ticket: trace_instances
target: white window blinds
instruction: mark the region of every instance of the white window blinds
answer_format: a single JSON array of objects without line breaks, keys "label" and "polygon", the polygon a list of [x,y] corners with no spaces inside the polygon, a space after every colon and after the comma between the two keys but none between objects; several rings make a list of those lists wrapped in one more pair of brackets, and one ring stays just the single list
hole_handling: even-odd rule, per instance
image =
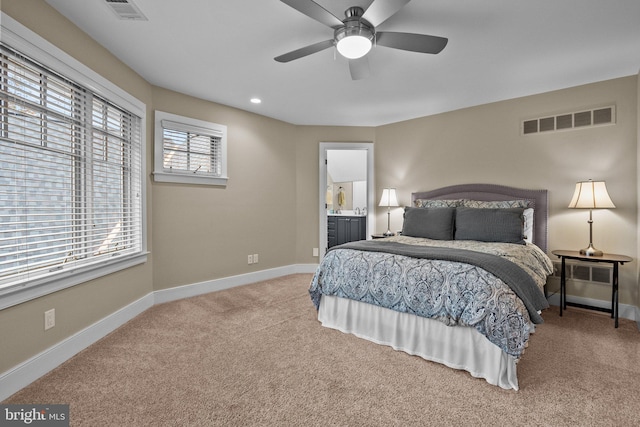
[{"label": "white window blinds", "polygon": [[44,276],[51,275],[92,264],[106,262],[117,256],[140,253],[142,249],[141,150],[141,119],[5,46],[0,46],[0,289]]},{"label": "white window blinds", "polygon": [[154,179],[158,181],[216,185],[225,185],[227,180],[226,173],[226,126],[163,112],[155,111],[156,130]]},{"label": "white window blinds", "polygon": [[222,133],[207,129],[187,126],[167,120],[162,120],[163,136],[163,169],[168,172],[175,171],[203,174],[219,177],[221,173],[221,147]]}]

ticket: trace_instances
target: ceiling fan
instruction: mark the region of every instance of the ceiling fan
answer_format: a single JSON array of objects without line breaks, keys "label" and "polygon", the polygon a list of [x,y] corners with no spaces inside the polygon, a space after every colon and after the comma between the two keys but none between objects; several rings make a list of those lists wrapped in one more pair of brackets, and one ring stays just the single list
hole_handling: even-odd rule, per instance
[{"label": "ceiling fan", "polygon": [[316,53],[336,45],[338,52],[349,60],[349,66],[352,79],[357,80],[365,78],[369,75],[369,64],[366,55],[374,45],[422,53],[436,54],[443,50],[449,39],[437,36],[409,33],[376,31],[376,27],[393,15],[411,0],[374,0],[366,10],[358,6],[349,7],[345,12],[345,17],[342,21],[313,0],[280,0],[284,3],[315,20],[334,29],[334,38],[306,46],[276,57],[276,61],[284,63]]}]

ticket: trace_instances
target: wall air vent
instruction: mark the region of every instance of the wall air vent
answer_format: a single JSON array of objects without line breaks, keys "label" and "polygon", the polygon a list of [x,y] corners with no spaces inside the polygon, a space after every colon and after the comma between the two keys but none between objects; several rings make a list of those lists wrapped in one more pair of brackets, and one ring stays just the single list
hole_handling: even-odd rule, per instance
[{"label": "wall air vent", "polygon": [[548,132],[578,129],[582,129],[590,127],[615,124],[615,106],[611,106],[601,107],[593,109],[555,115],[532,119],[527,119],[522,122],[521,130],[523,135],[535,134]]},{"label": "wall air vent", "polygon": [[130,0],[104,0],[107,5],[116,15],[119,19],[124,20],[128,20],[147,21],[148,19],[134,3]]},{"label": "wall air vent", "polygon": [[[612,265],[597,265],[588,262],[570,261],[566,261],[566,277],[567,281],[572,281],[577,284],[581,282],[607,286],[612,286]],[[554,272],[550,279],[559,281],[561,276],[561,262],[557,261],[553,261],[554,268]]]}]

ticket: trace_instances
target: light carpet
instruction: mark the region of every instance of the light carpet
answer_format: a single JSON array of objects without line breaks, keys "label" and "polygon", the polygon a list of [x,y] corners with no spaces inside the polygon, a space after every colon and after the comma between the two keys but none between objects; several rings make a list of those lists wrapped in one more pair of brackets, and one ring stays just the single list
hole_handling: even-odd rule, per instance
[{"label": "light carpet", "polygon": [[539,326],[518,366],[520,391],[506,391],[458,371],[321,326],[307,292],[312,275],[298,274],[155,306],[2,403],[70,403],[71,426],[283,426],[494,425],[582,425],[627,426],[640,424],[640,334],[634,322],[622,319],[617,330],[608,315],[571,308],[560,318],[556,307],[543,312],[545,323]]}]

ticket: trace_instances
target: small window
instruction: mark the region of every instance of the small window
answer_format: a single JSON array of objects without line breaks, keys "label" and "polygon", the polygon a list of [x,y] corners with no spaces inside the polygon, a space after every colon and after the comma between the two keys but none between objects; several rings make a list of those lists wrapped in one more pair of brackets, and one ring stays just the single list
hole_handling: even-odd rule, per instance
[{"label": "small window", "polygon": [[227,127],[222,125],[159,111],[155,111],[155,118],[154,180],[158,182],[166,182],[211,185],[225,186],[227,182]]}]

